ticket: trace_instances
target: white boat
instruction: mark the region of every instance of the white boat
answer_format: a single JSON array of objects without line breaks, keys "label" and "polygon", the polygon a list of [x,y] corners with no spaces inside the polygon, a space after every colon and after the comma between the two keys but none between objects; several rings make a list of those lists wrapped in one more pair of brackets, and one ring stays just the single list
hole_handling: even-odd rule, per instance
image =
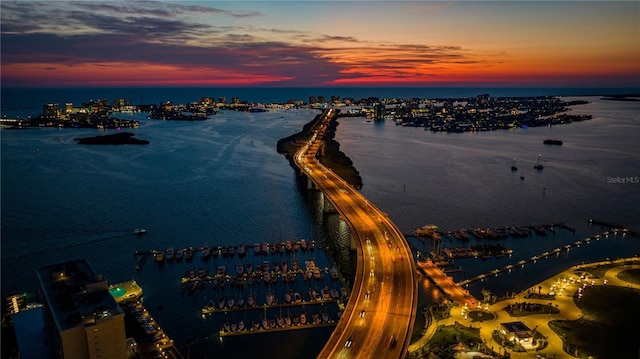
[{"label": "white boat", "polygon": [[144,229],[134,229],[133,232],[134,234],[139,235],[143,235],[147,233],[148,232]]},{"label": "white boat", "polygon": [[211,249],[210,249],[206,243],[202,249],[201,255],[201,259],[206,261],[207,260],[209,259]]},{"label": "white boat", "polygon": [[267,305],[271,305],[275,304],[275,298],[274,294],[270,292],[266,296],[266,303]]},{"label": "white boat", "polygon": [[209,300],[206,306],[202,309],[202,313],[205,314],[209,314],[215,311],[215,303],[213,300]]},{"label": "white boat", "polygon": [[337,269],[334,267],[332,267],[330,271],[331,277],[333,280],[337,280],[339,276],[338,273]]}]

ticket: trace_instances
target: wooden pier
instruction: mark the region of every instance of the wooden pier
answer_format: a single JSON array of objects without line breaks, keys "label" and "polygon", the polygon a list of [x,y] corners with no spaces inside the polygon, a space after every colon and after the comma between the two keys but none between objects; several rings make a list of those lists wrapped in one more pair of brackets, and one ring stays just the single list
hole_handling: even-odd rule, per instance
[{"label": "wooden pier", "polygon": [[[463,286],[475,281],[481,280],[492,276],[496,276],[500,273],[506,271],[522,266],[530,262],[535,262],[540,259],[559,253],[564,250],[568,250],[574,247],[580,247],[582,244],[587,243],[593,240],[597,240],[608,237],[610,233],[609,231],[602,232],[604,233],[597,234],[592,237],[588,237],[582,240],[579,240],[572,244],[567,244],[561,248],[559,247],[551,251],[546,251],[539,255],[535,255],[530,258],[518,261],[514,264],[510,264],[504,267],[492,270],[492,271],[467,279],[460,281],[459,284]],[[618,234],[618,230],[613,230],[614,234]]]}]

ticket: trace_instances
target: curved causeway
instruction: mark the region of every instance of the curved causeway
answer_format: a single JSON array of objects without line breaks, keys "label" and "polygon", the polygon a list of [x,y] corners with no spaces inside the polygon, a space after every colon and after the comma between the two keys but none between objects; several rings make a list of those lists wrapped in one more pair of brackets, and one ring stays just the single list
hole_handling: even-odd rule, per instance
[{"label": "curved causeway", "polygon": [[318,358],[404,358],[409,346],[417,308],[417,296],[416,265],[407,242],[401,232],[389,218],[340,177],[321,164],[317,156],[328,123],[335,114],[334,109],[328,109],[323,114],[313,130],[311,139],[295,153],[294,160],[296,164],[305,175],[333,206],[350,228],[352,243],[357,253],[357,268],[351,295],[344,312],[333,333],[320,353]]}]

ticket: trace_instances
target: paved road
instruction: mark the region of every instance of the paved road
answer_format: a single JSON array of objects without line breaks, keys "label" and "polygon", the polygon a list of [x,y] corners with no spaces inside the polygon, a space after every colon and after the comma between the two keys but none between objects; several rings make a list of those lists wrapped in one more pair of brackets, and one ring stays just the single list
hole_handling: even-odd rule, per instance
[{"label": "paved road", "polygon": [[405,358],[411,337],[417,306],[417,292],[416,269],[410,249],[403,235],[387,216],[374,206],[363,196],[330,170],[323,166],[316,157],[329,120],[335,113],[332,108],[323,113],[321,123],[315,130],[315,134],[309,143],[299,149],[295,156],[296,165],[307,175],[330,202],[350,228],[357,254],[357,269],[351,295],[344,312],[332,335],[321,352],[318,358]]}]

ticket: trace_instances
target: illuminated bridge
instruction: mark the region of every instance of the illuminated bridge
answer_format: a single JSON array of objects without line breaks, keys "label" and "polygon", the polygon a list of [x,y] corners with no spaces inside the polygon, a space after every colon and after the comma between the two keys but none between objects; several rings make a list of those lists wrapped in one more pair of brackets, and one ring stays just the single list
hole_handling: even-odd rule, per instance
[{"label": "illuminated bridge", "polygon": [[357,268],[351,296],[343,314],[332,335],[319,355],[320,358],[404,358],[410,343],[417,307],[417,292],[416,265],[407,242],[398,228],[384,214],[344,180],[319,162],[317,155],[329,122],[335,114],[333,109],[329,109],[324,112],[314,128],[310,140],[296,152],[294,157],[296,164],[306,176],[310,184],[323,193],[325,202],[328,201],[350,228],[353,248],[357,251]]}]

